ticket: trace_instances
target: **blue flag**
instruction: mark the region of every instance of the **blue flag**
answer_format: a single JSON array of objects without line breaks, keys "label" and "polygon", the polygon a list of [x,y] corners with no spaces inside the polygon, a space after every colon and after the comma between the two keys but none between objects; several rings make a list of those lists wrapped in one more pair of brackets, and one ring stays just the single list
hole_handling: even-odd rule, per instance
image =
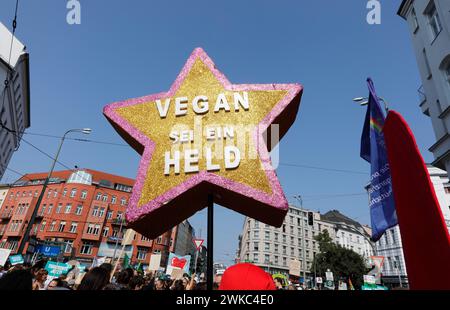
[{"label": "blue flag", "polygon": [[372,80],[368,78],[369,98],[367,111],[361,139],[361,151],[360,156],[371,164],[371,175],[369,189],[369,205],[371,217],[372,235],[372,240],[377,242],[387,229],[398,224],[396,212],[389,165],[383,131],[385,117],[375,90]]}]

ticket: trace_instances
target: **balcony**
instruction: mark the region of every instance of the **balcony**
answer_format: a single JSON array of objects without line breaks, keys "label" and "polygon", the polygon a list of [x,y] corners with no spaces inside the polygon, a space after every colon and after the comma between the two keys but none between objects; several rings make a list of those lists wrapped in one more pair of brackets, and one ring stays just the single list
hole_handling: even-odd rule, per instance
[{"label": "balcony", "polygon": [[118,226],[122,225],[124,227],[128,226],[127,225],[127,224],[125,220],[126,219],[120,219],[116,218],[111,220],[110,221],[111,225],[118,225]]},{"label": "balcony", "polygon": [[42,212],[40,212],[36,214],[35,219],[38,220],[43,218],[44,217],[44,213]]},{"label": "balcony", "polygon": [[108,242],[114,243],[118,242],[121,243],[123,239],[124,238],[120,237],[108,236],[107,241]]},{"label": "balcony", "polygon": [[427,100],[427,98],[423,85],[421,85],[418,90],[417,90],[420,102],[420,106],[421,105]]},{"label": "balcony", "polygon": [[0,215],[0,219],[10,219],[12,216],[12,212],[5,212],[1,214]]}]

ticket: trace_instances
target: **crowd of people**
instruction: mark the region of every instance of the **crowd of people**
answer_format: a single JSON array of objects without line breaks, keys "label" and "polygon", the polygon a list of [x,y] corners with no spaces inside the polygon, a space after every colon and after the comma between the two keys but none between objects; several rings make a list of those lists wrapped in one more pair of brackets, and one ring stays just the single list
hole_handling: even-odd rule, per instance
[{"label": "crowd of people", "polygon": [[[17,265],[6,270],[0,266],[0,290],[171,290],[175,291],[184,290],[207,290],[207,284],[204,276],[184,274],[181,278],[173,279],[168,275],[161,273],[137,271],[131,268],[124,268],[114,272],[113,267],[110,263],[104,263],[99,266],[90,268],[80,272],[78,266],[73,265],[71,269],[57,277],[50,277],[42,261],[32,266],[28,264]],[[248,263],[242,263],[230,267],[222,274],[214,276],[214,289],[227,290],[298,290],[292,283],[288,287],[279,279],[273,279],[271,275],[255,265]]]}]

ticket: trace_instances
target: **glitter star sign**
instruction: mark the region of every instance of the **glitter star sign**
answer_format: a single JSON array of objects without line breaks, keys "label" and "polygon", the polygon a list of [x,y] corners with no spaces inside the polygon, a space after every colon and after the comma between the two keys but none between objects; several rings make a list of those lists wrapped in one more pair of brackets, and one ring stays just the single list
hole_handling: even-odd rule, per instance
[{"label": "glitter star sign", "polygon": [[104,114],[121,136],[138,152],[142,155],[136,180],[126,213],[126,217],[130,227],[150,238],[155,238],[207,206],[207,195],[212,195],[214,202],[248,216],[274,226],[281,226],[288,209],[288,204],[271,163],[269,152],[294,122],[298,109],[303,88],[298,84],[231,84],[223,74],[217,70],[213,62],[201,48],[196,48],[191,55],[169,91],[110,104],[104,108]]}]

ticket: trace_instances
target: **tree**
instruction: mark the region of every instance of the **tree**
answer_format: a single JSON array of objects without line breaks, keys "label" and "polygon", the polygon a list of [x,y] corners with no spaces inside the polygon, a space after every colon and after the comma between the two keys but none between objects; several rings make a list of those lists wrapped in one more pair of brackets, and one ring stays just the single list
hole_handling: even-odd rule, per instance
[{"label": "tree", "polygon": [[316,236],[315,239],[319,244],[320,253],[315,256],[311,268],[311,272],[314,273],[314,269],[318,276],[325,276],[325,273],[329,268],[333,273],[335,281],[343,277],[347,280],[350,278],[355,288],[360,288],[363,283],[363,275],[367,273],[369,270],[365,265],[363,257],[353,251],[334,243],[326,230],[323,232]]}]

